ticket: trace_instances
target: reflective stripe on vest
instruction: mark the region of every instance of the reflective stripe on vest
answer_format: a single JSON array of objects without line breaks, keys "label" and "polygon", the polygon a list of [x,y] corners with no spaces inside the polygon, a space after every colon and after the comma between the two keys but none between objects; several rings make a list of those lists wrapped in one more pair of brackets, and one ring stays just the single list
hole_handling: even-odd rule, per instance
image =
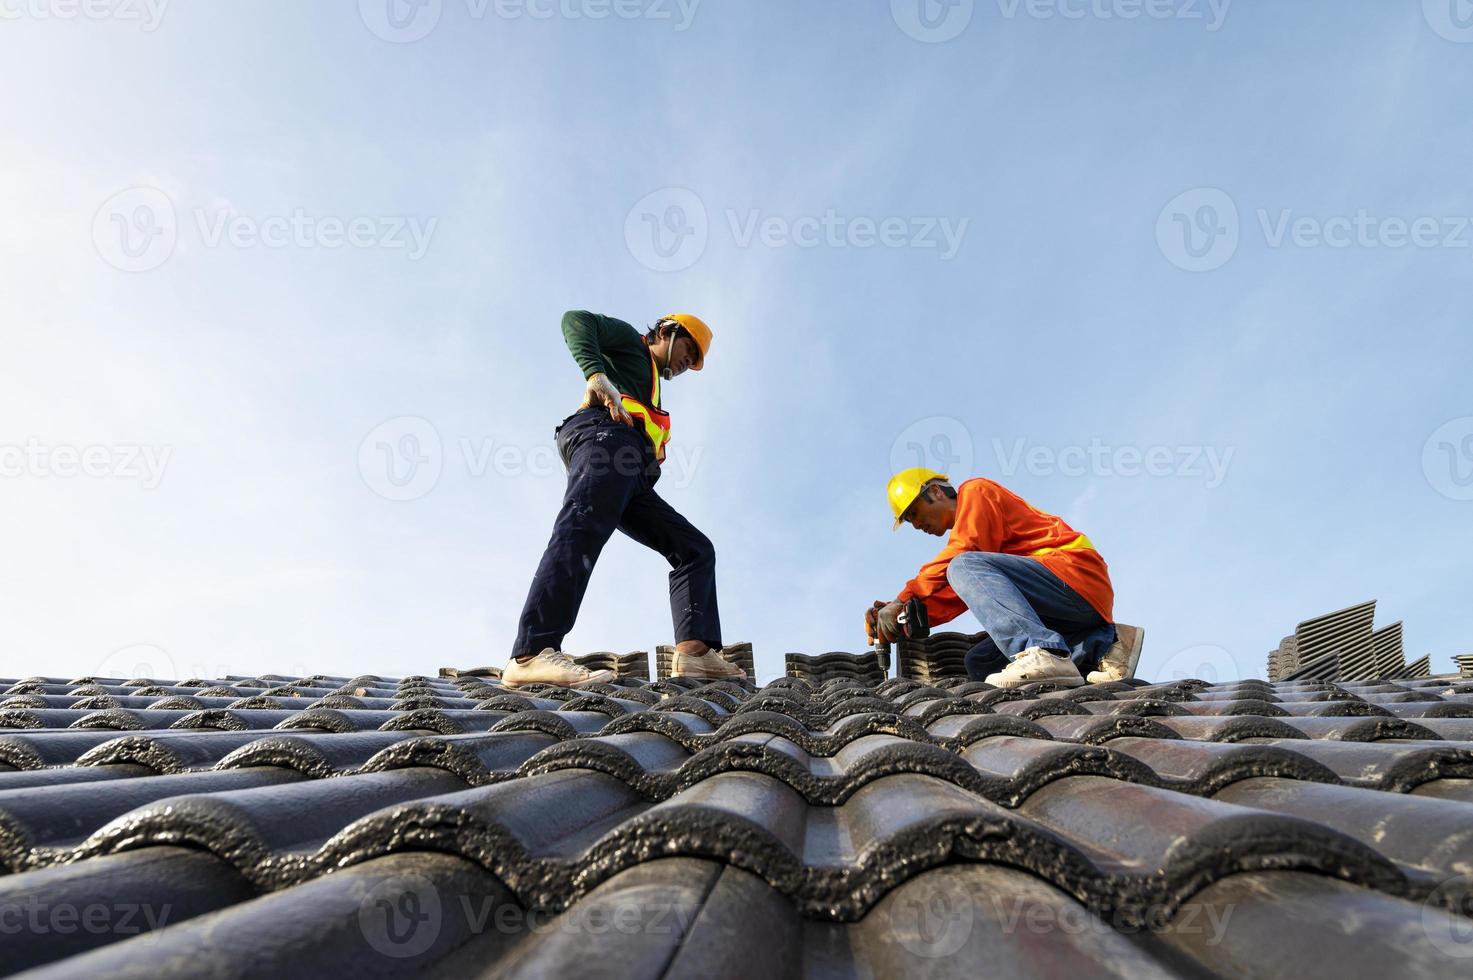
[{"label": "reflective stripe on vest", "polygon": [[657,462],[663,464],[665,457],[665,448],[671,437],[671,420],[669,414],[660,409],[660,380],[652,351],[650,355],[652,376],[652,398],[653,406],[647,405],[629,395],[621,393],[621,401],[626,411],[641,424],[645,433],[652,443]]},{"label": "reflective stripe on vest", "polygon": [[1062,551],[1083,550],[1094,550],[1093,544],[1086,535],[1080,534],[1076,539],[1062,546],[1042,548],[1029,553],[1030,558]]}]

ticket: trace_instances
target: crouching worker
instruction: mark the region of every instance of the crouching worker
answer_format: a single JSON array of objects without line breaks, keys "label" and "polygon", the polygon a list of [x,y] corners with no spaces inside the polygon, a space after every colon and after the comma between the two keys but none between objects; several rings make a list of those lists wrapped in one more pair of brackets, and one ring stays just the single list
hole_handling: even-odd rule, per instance
[{"label": "crouching worker", "polygon": [[[587,382],[582,407],[557,427],[557,444],[569,476],[563,502],[525,602],[510,662],[501,675],[508,688],[537,682],[564,686],[613,679],[612,671],[589,671],[563,652],[560,645],[574,623],[599,554],[616,529],[663,556],[670,563],[669,590],[676,643],[672,674],[703,680],[745,679],[745,672],[719,655],[722,643],[715,579],[715,551],[709,539],[658,495],[655,489],[671,431],[670,416],[662,408],[661,383],[702,368],[713,334],[703,321],[686,313],[664,317],[644,335],[622,320],[581,311],[563,316],[563,335]],[[625,602],[637,598],[630,582],[620,585]]]},{"label": "crouching worker", "polygon": [[1106,563],[1089,540],[1060,518],[1041,512],[994,481],[976,477],[954,488],[945,475],[917,467],[894,475],[887,490],[897,529],[904,522],[930,535],[950,535],[944,549],[911,580],[893,603],[877,602],[865,615],[874,633],[887,642],[902,638],[897,621],[905,602],[915,596],[923,602],[931,625],[944,624],[970,609],[988,635],[966,655],[967,677],[1007,689],[1045,680],[1070,687],[1133,677],[1143,641],[1143,629],[1113,622],[1113,590]]}]

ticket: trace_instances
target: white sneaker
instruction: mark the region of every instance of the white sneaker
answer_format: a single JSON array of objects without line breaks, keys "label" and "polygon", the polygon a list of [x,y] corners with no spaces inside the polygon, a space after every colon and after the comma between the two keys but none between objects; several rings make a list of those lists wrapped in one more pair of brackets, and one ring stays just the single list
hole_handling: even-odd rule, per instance
[{"label": "white sneaker", "polygon": [[1086,681],[1068,656],[1057,656],[1042,648],[1032,647],[1025,650],[1017,656],[1009,666],[1002,671],[986,676],[986,683],[1001,688],[1014,688],[1037,682],[1046,681],[1069,686],[1082,686]]},{"label": "white sneaker", "polygon": [[1087,679],[1090,684],[1098,684],[1119,681],[1134,677],[1143,646],[1144,628],[1123,624],[1116,624],[1117,640],[1101,659],[1098,669],[1088,673]]},{"label": "white sneaker", "polygon": [[502,671],[501,679],[503,686],[510,688],[537,683],[569,687],[583,683],[612,681],[615,676],[612,670],[592,670],[577,664],[569,655],[548,647],[524,663],[513,658]]},{"label": "white sneaker", "polygon": [[710,681],[729,680],[745,681],[747,676],[744,670],[721,656],[719,652],[709,648],[705,653],[699,655],[675,653],[672,659],[671,676]]}]

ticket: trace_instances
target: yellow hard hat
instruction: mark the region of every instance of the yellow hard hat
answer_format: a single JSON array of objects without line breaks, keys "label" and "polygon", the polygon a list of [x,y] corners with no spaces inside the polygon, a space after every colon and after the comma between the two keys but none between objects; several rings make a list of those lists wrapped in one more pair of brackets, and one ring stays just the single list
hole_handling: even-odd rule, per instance
[{"label": "yellow hard hat", "polygon": [[895,520],[892,529],[898,529],[902,522],[902,516],[917,498],[922,490],[929,482],[937,480],[948,481],[949,477],[936,471],[921,467],[915,467],[898,472],[890,480],[886,490]]},{"label": "yellow hard hat", "polygon": [[702,369],[705,355],[709,350],[713,336],[712,332],[705,322],[695,315],[686,313],[669,314],[662,319],[678,324],[690,335],[697,345],[699,352],[696,362],[692,365],[691,370],[698,371]]}]

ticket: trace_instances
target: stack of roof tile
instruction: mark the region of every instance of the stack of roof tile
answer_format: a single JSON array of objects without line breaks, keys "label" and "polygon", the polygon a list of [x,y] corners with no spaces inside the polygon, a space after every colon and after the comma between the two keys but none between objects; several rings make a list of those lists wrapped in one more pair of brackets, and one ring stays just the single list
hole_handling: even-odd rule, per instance
[{"label": "stack of roof tile", "polygon": [[667,681],[505,690],[496,681],[317,677],[192,681],[32,678],[0,686],[0,892],[7,972],[36,967],[36,976],[454,975],[747,976],[1469,976],[1473,861],[1473,684],[1454,678],[1353,683],[1109,684],[1059,691],[1046,684],[1004,692],[976,682],[778,680],[764,687]]},{"label": "stack of roof tile", "polygon": [[1268,677],[1272,679],[1283,679],[1296,672],[1300,665],[1297,646],[1297,638],[1291,634],[1282,638],[1278,647],[1271,651],[1268,656]]},{"label": "stack of roof tile", "polygon": [[1315,681],[1333,681],[1338,677],[1339,667],[1339,659],[1338,654],[1332,652],[1318,657],[1302,665],[1294,672],[1281,679],[1290,682]]},{"label": "stack of roof tile", "polygon": [[[753,644],[748,641],[724,646],[721,651],[722,657],[744,670],[749,678],[756,678]],[[657,678],[663,680],[671,677],[671,665],[675,649],[673,645],[659,645],[656,649],[656,658]]]},{"label": "stack of roof tile", "polygon": [[644,651],[635,651],[621,655],[610,652],[598,652],[574,658],[577,663],[592,670],[611,670],[617,679],[650,679],[648,653]]},{"label": "stack of roof tile", "polygon": [[1463,677],[1473,677],[1473,654],[1466,654],[1464,655],[1458,655],[1453,658],[1457,665]]},{"label": "stack of roof tile", "polygon": [[868,684],[879,684],[887,678],[889,665],[882,661],[878,653],[872,652],[857,655],[843,652],[832,652],[814,656],[792,653],[785,655],[785,677],[801,680],[812,685],[820,685],[834,681],[858,682]]},{"label": "stack of roof tile", "polygon": [[1301,663],[1308,663],[1325,653],[1336,653],[1339,665],[1338,676],[1347,679],[1355,679],[1365,676],[1376,667],[1371,638],[1376,602],[1370,601],[1306,621],[1296,629],[1299,645]]},{"label": "stack of roof tile", "polygon": [[1385,677],[1398,677],[1406,667],[1403,643],[1403,624],[1399,621],[1374,631],[1371,636],[1374,659],[1374,666],[1370,676]]},{"label": "stack of roof tile", "polygon": [[932,684],[947,678],[966,678],[965,655],[987,635],[983,632],[969,634],[957,632],[940,632],[921,640],[901,639],[897,644],[897,676]]},{"label": "stack of roof tile", "polygon": [[1311,679],[1330,680],[1363,680],[1378,677],[1416,677],[1430,675],[1430,666],[1407,665],[1405,658],[1402,623],[1396,622],[1378,630],[1373,628],[1376,602],[1370,601],[1301,622],[1293,635],[1284,637],[1277,648],[1268,654],[1268,675],[1271,680]]},{"label": "stack of roof tile", "polygon": [[1425,655],[1417,660],[1407,664],[1397,676],[1401,678],[1425,678],[1431,676],[1430,655]]}]

